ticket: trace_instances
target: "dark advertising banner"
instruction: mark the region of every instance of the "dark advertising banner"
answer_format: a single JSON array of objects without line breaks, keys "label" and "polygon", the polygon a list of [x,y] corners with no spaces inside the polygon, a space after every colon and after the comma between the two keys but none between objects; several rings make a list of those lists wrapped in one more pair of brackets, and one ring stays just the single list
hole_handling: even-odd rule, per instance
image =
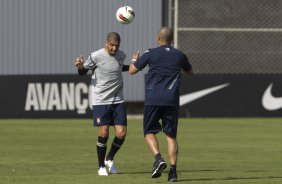
[{"label": "dark advertising banner", "polygon": [[181,107],[180,115],[184,117],[265,117],[282,116],[282,75],[252,75],[195,75],[192,77],[183,77],[183,85],[181,91],[180,103]]},{"label": "dark advertising banner", "polygon": [[[180,115],[183,117],[265,117],[282,116],[282,75],[195,75],[193,76],[183,77],[182,82],[180,102]],[[92,118],[91,106],[89,80],[89,76],[79,77],[76,75],[24,75],[20,76],[0,76],[1,91],[0,100],[0,118]],[[142,113],[142,109],[138,110],[141,106],[137,104],[135,112]],[[136,107],[132,104],[131,109]]]},{"label": "dark advertising banner", "polygon": [[0,118],[74,118],[85,117],[92,118],[91,107],[91,100],[89,100],[89,76],[65,75],[24,75],[20,76],[0,76],[1,91],[0,100]]}]

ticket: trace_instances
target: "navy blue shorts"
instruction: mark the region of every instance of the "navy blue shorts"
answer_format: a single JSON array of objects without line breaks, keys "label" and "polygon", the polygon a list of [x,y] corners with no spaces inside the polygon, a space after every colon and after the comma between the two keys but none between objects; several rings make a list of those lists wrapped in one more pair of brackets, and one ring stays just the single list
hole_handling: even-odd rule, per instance
[{"label": "navy blue shorts", "polygon": [[112,126],[117,125],[122,125],[127,126],[127,119],[126,108],[124,103],[118,103],[120,104],[101,105],[93,105],[93,116],[94,126],[99,127],[97,126],[110,125]]},{"label": "navy blue shorts", "polygon": [[[155,106],[145,105],[144,110],[144,116],[143,125],[144,135],[154,133],[152,134],[156,134],[161,131],[162,131],[172,138],[176,138],[177,132],[178,123],[179,111],[179,107],[177,106]],[[160,124],[159,120],[163,120]]]}]

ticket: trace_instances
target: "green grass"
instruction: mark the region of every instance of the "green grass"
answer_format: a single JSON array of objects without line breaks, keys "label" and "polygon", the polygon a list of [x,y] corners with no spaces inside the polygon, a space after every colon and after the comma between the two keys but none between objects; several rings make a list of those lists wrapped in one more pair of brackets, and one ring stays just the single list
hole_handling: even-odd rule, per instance
[{"label": "green grass", "polygon": [[[117,184],[148,183],[167,183],[167,176],[165,172],[162,177],[155,179],[150,179],[150,174],[153,158],[144,141],[141,120],[130,120],[128,127],[128,136],[116,159],[117,166],[121,173],[107,177],[97,177],[97,170],[96,146],[97,130],[92,125],[92,119],[82,120],[73,119],[63,120],[32,119],[34,120],[0,120],[0,184],[48,184],[52,183],[61,184],[88,184],[99,183],[108,184],[113,183]],[[179,123],[178,138],[180,148],[178,164],[179,183],[202,184],[278,184],[282,183],[282,118],[244,118],[208,119],[181,119]],[[166,144],[163,134],[159,134],[162,154],[167,161]],[[113,131],[111,130],[110,142],[113,137]]]}]

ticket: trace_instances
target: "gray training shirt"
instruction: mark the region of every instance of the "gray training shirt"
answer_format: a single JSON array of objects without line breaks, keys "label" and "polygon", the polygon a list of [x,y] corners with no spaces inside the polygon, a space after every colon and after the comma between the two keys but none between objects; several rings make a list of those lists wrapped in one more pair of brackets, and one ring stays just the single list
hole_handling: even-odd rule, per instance
[{"label": "gray training shirt", "polygon": [[84,68],[88,70],[92,70],[91,85],[91,91],[92,105],[100,105],[115,104],[124,102],[123,91],[123,85],[122,68],[126,57],[125,52],[118,50],[115,56],[109,55],[105,48],[96,51],[90,54],[86,61],[84,63]]}]

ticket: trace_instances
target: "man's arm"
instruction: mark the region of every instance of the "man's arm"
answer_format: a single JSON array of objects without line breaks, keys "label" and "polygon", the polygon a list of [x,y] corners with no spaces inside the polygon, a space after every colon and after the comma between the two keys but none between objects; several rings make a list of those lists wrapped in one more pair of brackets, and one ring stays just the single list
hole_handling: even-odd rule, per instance
[{"label": "man's arm", "polygon": [[88,71],[88,70],[83,67],[84,68],[78,69],[78,74],[81,76],[86,75]]},{"label": "man's arm", "polygon": [[131,65],[130,63],[129,69],[129,73],[131,74],[135,74],[139,71],[138,70],[135,66],[133,62]]},{"label": "man's arm", "polygon": [[78,73],[80,76],[85,75],[88,71],[88,70],[84,68],[83,63],[84,65],[84,60],[82,55],[80,55],[77,59],[76,57],[75,64],[75,65],[78,69]]},{"label": "man's arm", "polygon": [[129,65],[123,65],[122,70],[122,72],[129,71]]}]

